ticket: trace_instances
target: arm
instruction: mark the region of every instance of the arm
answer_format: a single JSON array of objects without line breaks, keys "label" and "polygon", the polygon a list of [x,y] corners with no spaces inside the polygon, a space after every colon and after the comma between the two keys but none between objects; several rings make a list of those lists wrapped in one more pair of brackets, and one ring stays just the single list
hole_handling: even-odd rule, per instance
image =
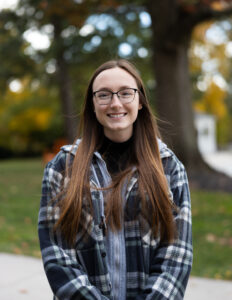
[{"label": "arm", "polygon": [[[161,244],[155,251],[151,258],[150,271],[150,275],[148,279],[144,294],[136,296],[136,300],[143,299],[151,299],[162,300],[166,299],[171,300],[179,300],[183,299],[185,290],[191,269],[192,263],[192,244],[191,221],[191,212],[190,197],[187,178],[185,170],[182,164],[175,159],[169,164],[170,184],[171,190],[173,195],[173,199],[179,209],[178,213],[175,215],[175,219],[177,226],[178,238],[171,244],[167,245]],[[172,168],[172,172],[170,172],[170,164]]]},{"label": "arm", "polygon": [[62,176],[58,169],[62,167],[59,161],[55,170],[54,163],[49,163],[45,169],[42,187],[42,194],[39,218],[38,230],[41,249],[45,272],[52,290],[57,299],[68,300],[86,299],[91,300],[104,300],[108,299],[94,286],[90,282],[81,265],[77,259],[75,249],[70,249],[60,235],[53,232],[53,227],[59,214],[58,207],[55,216],[51,215],[52,207],[51,199],[59,193],[62,180]]}]

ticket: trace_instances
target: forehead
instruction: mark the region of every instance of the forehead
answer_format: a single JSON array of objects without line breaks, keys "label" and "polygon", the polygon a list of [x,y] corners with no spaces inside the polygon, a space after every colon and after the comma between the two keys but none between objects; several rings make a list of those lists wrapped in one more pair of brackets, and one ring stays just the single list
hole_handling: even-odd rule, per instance
[{"label": "forehead", "polygon": [[135,79],[132,75],[122,68],[116,67],[117,68],[113,68],[106,70],[102,71],[95,79],[93,83],[93,90],[98,90],[102,88],[118,89],[119,88],[123,86],[127,86],[133,88],[137,88],[136,80]]}]

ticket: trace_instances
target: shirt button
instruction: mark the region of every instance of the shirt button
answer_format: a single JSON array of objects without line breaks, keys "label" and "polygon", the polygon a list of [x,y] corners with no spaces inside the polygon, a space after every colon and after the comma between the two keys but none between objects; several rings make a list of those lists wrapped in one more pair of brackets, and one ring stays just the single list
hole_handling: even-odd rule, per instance
[{"label": "shirt button", "polygon": [[104,251],[101,255],[103,258],[106,257],[106,253]]}]

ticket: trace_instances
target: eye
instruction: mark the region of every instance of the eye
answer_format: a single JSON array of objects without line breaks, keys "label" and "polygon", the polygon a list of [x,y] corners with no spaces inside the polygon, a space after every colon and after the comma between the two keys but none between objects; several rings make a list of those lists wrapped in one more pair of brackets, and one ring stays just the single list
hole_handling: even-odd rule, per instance
[{"label": "eye", "polygon": [[101,91],[97,93],[96,96],[101,99],[104,99],[110,97],[110,94],[112,93],[105,91]]},{"label": "eye", "polygon": [[126,89],[119,92],[119,94],[120,96],[125,97],[131,97],[134,93],[134,91],[129,89]]}]

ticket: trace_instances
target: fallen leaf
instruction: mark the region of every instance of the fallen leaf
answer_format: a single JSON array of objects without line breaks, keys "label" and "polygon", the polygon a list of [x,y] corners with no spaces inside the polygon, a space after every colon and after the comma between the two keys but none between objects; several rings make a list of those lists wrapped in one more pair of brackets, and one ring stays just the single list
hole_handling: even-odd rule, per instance
[{"label": "fallen leaf", "polygon": [[206,235],[206,239],[207,241],[212,243],[216,241],[216,236],[214,234],[210,233]]}]

